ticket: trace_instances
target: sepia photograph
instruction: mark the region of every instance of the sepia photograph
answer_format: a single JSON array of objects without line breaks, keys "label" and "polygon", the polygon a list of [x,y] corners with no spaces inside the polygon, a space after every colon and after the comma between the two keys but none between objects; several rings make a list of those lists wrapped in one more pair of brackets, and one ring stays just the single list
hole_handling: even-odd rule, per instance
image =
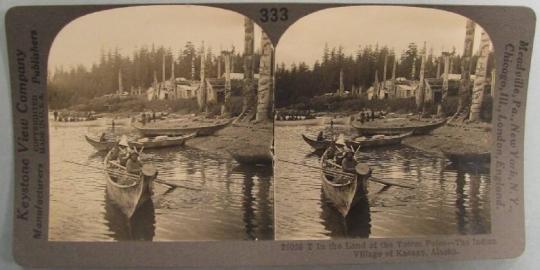
[{"label": "sepia photograph", "polygon": [[51,47],[48,61],[47,96],[49,114],[50,204],[48,240],[53,241],[130,241],[274,240],[274,188],[272,167],[274,48],[267,35],[250,19],[238,13],[218,8],[188,5],[154,5],[114,8],[88,14],[71,21],[57,35]]},{"label": "sepia photograph", "polygon": [[461,15],[437,9],[393,6],[355,6],[331,8],[312,13],[293,23],[281,38],[276,48],[276,83],[274,124],[275,162],[275,237],[279,240],[299,240],[353,238],[381,238],[487,234],[491,233],[490,184],[491,119],[496,75],[491,39],[480,25]]}]

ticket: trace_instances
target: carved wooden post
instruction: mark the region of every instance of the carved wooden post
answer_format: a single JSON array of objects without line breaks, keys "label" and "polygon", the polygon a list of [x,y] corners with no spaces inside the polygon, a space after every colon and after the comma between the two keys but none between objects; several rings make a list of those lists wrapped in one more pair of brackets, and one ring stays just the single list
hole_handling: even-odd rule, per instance
[{"label": "carved wooden post", "polygon": [[484,93],[487,75],[487,65],[489,56],[490,46],[490,41],[489,37],[485,31],[482,31],[481,36],[480,46],[479,53],[479,57],[477,62],[476,67],[475,77],[471,103],[469,119],[473,121],[479,121],[484,97]]},{"label": "carved wooden post", "polygon": [[261,56],[259,70],[259,79],[258,84],[257,99],[258,103],[257,108],[256,121],[266,121],[269,119],[269,115],[271,108],[271,102],[273,97],[271,96],[272,90],[272,81],[273,79],[272,74],[273,48],[270,40],[264,31],[261,36]]},{"label": "carved wooden post", "polygon": [[421,64],[419,76],[419,84],[417,89],[416,98],[416,103],[418,111],[423,111],[424,107],[424,101],[425,97],[424,88],[424,83],[425,63],[425,55],[421,55]]},{"label": "carved wooden post", "polygon": [[198,103],[200,111],[206,111],[207,104],[206,103],[207,95],[206,91],[205,64],[205,51],[204,44],[202,46],[201,53],[201,57],[200,78],[200,82]]},{"label": "carved wooden post", "polygon": [[231,56],[230,52],[226,52],[223,56],[224,57],[225,73],[224,99],[223,114],[225,116],[230,116],[231,102],[231,91],[232,91],[230,74],[231,66]]},{"label": "carved wooden post", "polygon": [[[257,92],[254,80],[254,24],[252,20],[245,16],[244,23],[244,27],[245,33],[244,38],[244,75],[243,96],[244,94],[242,113],[243,114],[247,113],[250,108],[254,110],[256,99]],[[234,66],[231,67],[231,72],[235,71],[232,71]]]},{"label": "carved wooden post", "polygon": [[473,20],[468,20],[466,24],[466,33],[464,43],[464,49],[462,59],[462,69],[459,93],[458,108],[456,114],[458,114],[463,110],[468,107],[470,100],[470,84],[471,86],[470,77],[471,67],[472,63],[471,61],[473,50],[475,30],[475,24]]}]

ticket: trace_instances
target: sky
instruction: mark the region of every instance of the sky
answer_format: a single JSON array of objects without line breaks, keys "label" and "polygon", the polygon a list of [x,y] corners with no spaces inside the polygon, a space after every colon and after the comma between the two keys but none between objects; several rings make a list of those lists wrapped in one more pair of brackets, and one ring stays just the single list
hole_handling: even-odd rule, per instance
[{"label": "sky", "polygon": [[[291,26],[280,39],[276,49],[276,63],[284,63],[288,66],[294,63],[305,62],[311,66],[316,60],[321,60],[325,43],[329,44],[329,48],[342,46],[346,55],[354,54],[360,47],[377,44],[381,47],[385,45],[399,54],[405,50],[410,42],[414,42],[421,47],[426,41],[428,50],[431,46],[435,54],[439,54],[443,49],[448,50],[455,46],[457,53],[462,54],[464,42],[466,18],[458,14],[438,10],[425,8],[388,6],[356,6],[326,9],[309,15],[301,19]],[[474,51],[478,50],[481,28],[476,25]]]},{"label": "sky", "polygon": [[[53,71],[55,67],[71,68],[81,64],[88,67],[99,60],[101,51],[114,50],[117,46],[121,54],[132,56],[136,48],[152,45],[170,47],[175,55],[182,49],[187,41],[192,41],[198,48],[203,40],[206,47],[211,46],[214,53],[218,52],[220,48],[229,49],[233,44],[238,52],[243,52],[244,44],[244,16],[231,11],[215,8],[185,5],[167,6],[146,6],[119,8],[94,13],[83,16],[73,21],[64,27],[57,36],[52,45],[49,57],[49,70]],[[255,29],[255,51],[260,47],[260,29],[256,24]]]}]

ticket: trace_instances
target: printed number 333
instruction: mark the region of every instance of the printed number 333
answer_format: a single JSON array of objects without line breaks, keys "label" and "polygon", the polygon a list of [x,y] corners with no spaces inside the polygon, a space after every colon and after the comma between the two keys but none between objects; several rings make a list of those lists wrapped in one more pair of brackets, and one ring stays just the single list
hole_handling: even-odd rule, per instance
[{"label": "printed number 333", "polygon": [[260,21],[264,23],[269,22],[285,21],[288,20],[288,9],[286,8],[263,8],[261,9],[260,10]]}]

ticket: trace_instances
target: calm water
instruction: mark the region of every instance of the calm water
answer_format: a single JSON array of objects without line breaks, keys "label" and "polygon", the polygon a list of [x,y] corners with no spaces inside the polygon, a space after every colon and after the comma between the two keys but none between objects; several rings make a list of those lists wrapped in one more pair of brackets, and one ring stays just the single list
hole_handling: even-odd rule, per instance
[{"label": "calm water", "polygon": [[[380,178],[403,179],[417,183],[418,187],[414,190],[394,187],[381,191],[382,185],[370,181],[370,206],[358,207],[345,219],[326,201],[321,189],[320,171],[277,161],[275,169],[276,239],[321,239],[347,237],[398,237],[449,234],[481,234],[490,232],[490,204],[489,200],[490,180],[488,169],[469,166],[465,168],[456,168],[447,160],[404,146],[394,146],[362,151],[358,157],[360,161],[368,163],[373,168],[373,176]],[[284,159],[319,167],[319,158],[301,138],[302,133],[315,135],[321,127],[276,127],[275,131],[276,155],[278,159]]]},{"label": "calm water", "polygon": [[229,157],[206,152],[187,147],[181,147],[158,150],[145,150],[142,159],[155,165],[159,172],[158,177],[167,181],[199,190],[177,189],[170,191],[165,187],[156,183],[154,196],[151,202],[143,206],[130,221],[107,199],[105,177],[102,171],[66,163],[65,159],[101,168],[105,153],[98,153],[85,141],[83,136],[87,131],[87,127],[50,127],[51,169],[51,185],[49,239],[54,241],[141,240],[166,241],[186,240],[273,239],[273,189],[271,168],[260,168],[242,167]]}]

